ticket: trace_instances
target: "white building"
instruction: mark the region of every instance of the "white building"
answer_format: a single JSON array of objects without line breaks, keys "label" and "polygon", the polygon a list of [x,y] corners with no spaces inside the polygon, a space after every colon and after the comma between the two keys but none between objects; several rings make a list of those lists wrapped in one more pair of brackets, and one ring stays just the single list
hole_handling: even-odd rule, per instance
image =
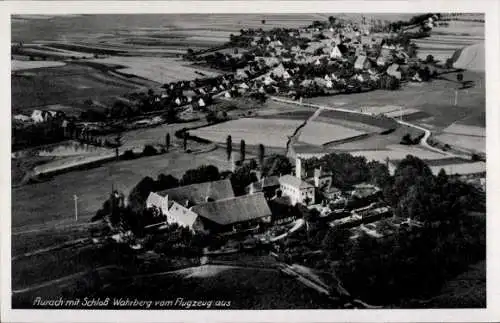
[{"label": "white building", "polygon": [[282,192],[283,196],[286,196],[290,198],[292,204],[294,205],[298,203],[305,204],[315,204],[315,187],[311,184],[302,180],[302,162],[300,158],[296,158],[295,176],[291,175],[285,175],[280,177],[279,180],[280,188]]}]

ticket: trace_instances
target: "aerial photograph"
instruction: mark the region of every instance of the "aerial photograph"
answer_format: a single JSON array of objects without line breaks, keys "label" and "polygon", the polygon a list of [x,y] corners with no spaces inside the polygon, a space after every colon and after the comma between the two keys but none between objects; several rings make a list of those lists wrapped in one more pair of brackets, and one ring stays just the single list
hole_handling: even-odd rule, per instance
[{"label": "aerial photograph", "polygon": [[349,309],[439,309],[486,308],[486,154],[485,13],[335,13],[310,14],[113,14],[11,15],[11,300],[13,309],[208,310]]}]

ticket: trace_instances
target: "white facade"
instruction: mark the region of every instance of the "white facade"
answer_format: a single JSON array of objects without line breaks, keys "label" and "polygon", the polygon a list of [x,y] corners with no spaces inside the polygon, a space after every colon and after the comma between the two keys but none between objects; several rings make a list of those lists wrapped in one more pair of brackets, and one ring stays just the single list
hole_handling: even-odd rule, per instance
[{"label": "white facade", "polygon": [[314,187],[310,186],[302,188],[289,183],[285,183],[281,182],[280,184],[280,188],[282,192],[283,196],[288,196],[290,199],[293,205],[298,204],[296,203],[306,204],[306,200],[309,199],[309,204],[315,204],[315,191]]}]

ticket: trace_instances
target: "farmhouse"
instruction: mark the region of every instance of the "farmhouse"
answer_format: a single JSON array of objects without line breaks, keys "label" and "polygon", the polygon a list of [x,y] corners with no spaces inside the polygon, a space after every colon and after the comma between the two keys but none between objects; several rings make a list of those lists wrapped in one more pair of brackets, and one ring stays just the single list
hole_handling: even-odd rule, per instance
[{"label": "farmhouse", "polygon": [[211,233],[235,232],[247,229],[251,229],[257,227],[262,223],[270,223],[272,214],[263,193],[257,193],[255,194],[229,198],[197,205],[192,208],[192,212],[199,215],[193,225],[193,229],[198,232]]},{"label": "farmhouse", "polygon": [[227,179],[218,181],[201,183],[178,187],[158,192],[151,192],[147,199],[146,204],[146,208],[156,207],[165,215],[167,215],[170,207],[169,201],[174,201],[185,206],[194,205],[206,202],[210,200],[215,200],[234,197],[234,193],[230,181]]}]

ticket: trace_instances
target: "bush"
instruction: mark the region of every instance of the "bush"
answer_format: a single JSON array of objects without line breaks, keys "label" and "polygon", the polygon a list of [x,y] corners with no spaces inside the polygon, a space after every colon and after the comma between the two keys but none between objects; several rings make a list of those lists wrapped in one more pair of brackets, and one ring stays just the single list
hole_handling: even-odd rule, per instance
[{"label": "bush", "polygon": [[122,158],[126,160],[134,159],[136,157],[133,151],[131,150],[126,150],[123,154]]},{"label": "bush", "polygon": [[157,154],[157,150],[151,145],[146,145],[144,146],[143,155],[146,156],[152,156]]}]

